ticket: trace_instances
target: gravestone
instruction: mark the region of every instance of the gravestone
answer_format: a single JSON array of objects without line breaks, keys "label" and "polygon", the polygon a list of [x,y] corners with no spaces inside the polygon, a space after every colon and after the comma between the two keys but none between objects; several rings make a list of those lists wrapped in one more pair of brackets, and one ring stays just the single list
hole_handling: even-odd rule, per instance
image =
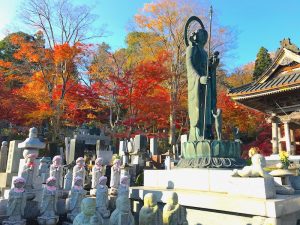
[{"label": "gravestone", "polygon": [[96,145],[96,154],[98,158],[99,156],[100,151],[106,151],[108,149],[106,143],[106,141],[104,140],[97,140]]},{"label": "gravestone", "polygon": [[80,157],[84,157],[85,143],[84,141],[75,139],[71,139],[70,142],[70,151],[69,158],[67,163],[69,164],[73,161]]},{"label": "gravestone", "polygon": [[65,137],[65,159],[67,163],[69,163],[70,149],[70,137]]},{"label": "gravestone", "polygon": [[181,150],[180,148],[181,153],[179,154],[182,154],[183,153],[185,149],[185,144],[186,146],[185,142],[186,144],[188,140],[188,135],[186,134],[182,135],[181,136]]},{"label": "gravestone", "polygon": [[151,156],[156,155],[158,155],[158,143],[157,138],[151,138],[150,141],[150,150]]},{"label": "gravestone", "polygon": [[112,151],[99,151],[99,157],[97,154],[97,158],[101,157],[103,160],[103,164],[105,165],[109,165],[112,159],[113,153]]},{"label": "gravestone", "polygon": [[136,135],[134,139],[134,149],[135,147],[134,151],[136,152],[141,151],[145,151],[147,147],[147,137],[143,135]]},{"label": "gravestone", "polygon": [[7,141],[3,141],[2,143],[0,155],[0,172],[4,172],[6,171],[7,159],[8,152],[8,148],[7,144],[8,145]]},{"label": "gravestone", "polygon": [[127,151],[127,141],[125,140],[121,141],[120,140],[119,147],[119,156],[121,156],[125,155],[125,154]]},{"label": "gravestone", "polygon": [[13,140],[15,141],[10,141],[9,146],[8,156],[7,161],[6,172],[1,172],[0,175],[0,187],[1,191],[2,189],[10,187],[12,181],[12,177],[17,175],[19,166],[19,162],[22,157],[22,153],[21,149],[18,148],[18,144],[23,141],[17,140]]}]

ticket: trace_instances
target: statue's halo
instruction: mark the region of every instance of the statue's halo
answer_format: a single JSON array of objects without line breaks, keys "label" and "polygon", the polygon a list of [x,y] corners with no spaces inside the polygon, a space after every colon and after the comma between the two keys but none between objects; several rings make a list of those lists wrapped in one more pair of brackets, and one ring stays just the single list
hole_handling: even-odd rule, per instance
[{"label": "statue's halo", "polygon": [[185,25],[184,34],[184,36],[186,47],[190,46],[189,45],[188,36],[187,38],[188,34],[189,25],[194,21],[198,22],[200,24],[201,28],[205,30],[205,28],[200,18],[196,16],[191,16],[187,21]]}]

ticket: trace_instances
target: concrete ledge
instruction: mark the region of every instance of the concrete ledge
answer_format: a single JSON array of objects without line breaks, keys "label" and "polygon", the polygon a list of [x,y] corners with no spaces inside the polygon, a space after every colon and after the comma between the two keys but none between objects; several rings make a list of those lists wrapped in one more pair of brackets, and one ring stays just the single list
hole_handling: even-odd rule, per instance
[{"label": "concrete ledge", "polygon": [[267,199],[253,198],[237,196],[233,196],[228,194],[222,193],[214,193],[210,192],[186,190],[178,189],[171,190],[167,189],[163,189],[152,187],[130,187],[130,198],[133,200],[141,201],[147,193],[151,193],[155,194],[159,202],[166,203],[167,198],[173,191],[177,192],[179,199],[179,203],[187,207],[192,207],[194,208],[221,211],[229,213],[237,213],[254,216],[259,216],[275,218],[284,216],[289,214],[296,213],[300,213],[300,195],[293,195],[289,196],[285,195],[277,195],[277,199]]}]

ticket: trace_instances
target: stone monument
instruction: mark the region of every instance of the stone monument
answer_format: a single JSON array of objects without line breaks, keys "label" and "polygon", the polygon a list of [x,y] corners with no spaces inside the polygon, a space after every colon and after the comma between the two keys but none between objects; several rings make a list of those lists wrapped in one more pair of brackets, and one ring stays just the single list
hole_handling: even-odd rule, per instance
[{"label": "stone monument", "polygon": [[26,220],[24,218],[24,212],[26,205],[26,195],[24,187],[25,186],[25,182],[24,178],[20,177],[19,177],[14,180],[14,186],[15,187],[10,190],[9,195],[7,206],[7,213],[8,219],[3,221],[2,225],[24,225],[26,224]]},{"label": "stone monument", "polygon": [[111,178],[110,182],[111,192],[112,193],[117,191],[120,183],[120,179],[121,167],[120,169],[121,164],[121,160],[117,159],[115,159],[113,163],[113,166],[111,168]]},{"label": "stone monument", "polygon": [[91,197],[87,197],[89,198],[84,198],[81,203],[81,213],[78,214],[75,218],[73,222],[73,225],[99,225],[99,220],[96,214],[96,199]]},{"label": "stone monument", "polygon": [[42,157],[41,161],[40,159],[39,172],[39,176],[41,177],[43,185],[44,184],[46,183],[46,181],[50,175],[50,168],[49,161],[46,157]]},{"label": "stone monument", "polygon": [[103,163],[103,161],[101,157],[100,157],[95,160],[95,165],[92,170],[92,184],[91,188],[94,189],[98,188],[97,187],[98,182],[100,177],[104,175],[104,167],[102,163]]},{"label": "stone monument", "polygon": [[157,204],[157,201],[155,196],[153,193],[149,193],[144,196],[144,205],[140,211],[139,214],[139,225],[162,225],[163,223],[162,214]]},{"label": "stone monument", "polygon": [[7,141],[3,141],[2,143],[0,155],[0,172],[5,172],[6,170],[7,161],[8,153],[8,145]]},{"label": "stone monument", "polygon": [[[188,85],[188,110],[190,122],[190,128],[188,141],[182,153],[183,159],[178,163],[178,167],[187,168],[191,167],[196,168],[210,167],[227,168],[234,168],[244,166],[244,162],[240,157],[240,144],[233,141],[221,140],[221,132],[222,128],[220,111],[217,112],[216,105],[216,98],[217,94],[216,85],[216,69],[219,63],[218,52],[214,52],[210,57],[210,48],[207,53],[204,47],[208,39],[208,32],[206,31],[202,22],[198,17],[192,16],[187,22],[185,26],[185,35],[184,35],[186,47],[186,62]],[[202,28],[193,32],[189,32],[190,25],[194,22],[199,23]],[[214,122],[216,125],[216,131],[218,138],[214,139],[213,128]]]},{"label": "stone monument", "polygon": [[129,177],[125,176],[123,176],[122,178],[121,176],[120,183],[120,184],[118,188],[118,197],[123,196],[124,196],[128,197],[129,195]]}]

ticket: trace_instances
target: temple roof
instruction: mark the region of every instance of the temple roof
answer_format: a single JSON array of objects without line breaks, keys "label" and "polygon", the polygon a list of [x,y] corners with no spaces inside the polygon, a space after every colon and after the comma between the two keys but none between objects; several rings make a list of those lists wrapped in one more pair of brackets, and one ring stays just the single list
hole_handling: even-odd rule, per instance
[{"label": "temple roof", "polygon": [[[274,59],[272,63],[266,71],[261,75],[259,79],[247,85],[229,90],[228,95],[233,99],[239,101],[239,100],[243,101],[245,99],[256,98],[262,96],[277,94],[277,93],[300,89],[300,49],[290,42],[290,39],[285,39],[279,43],[281,43],[281,47],[277,51]],[[243,104],[247,105],[246,103]]]}]

